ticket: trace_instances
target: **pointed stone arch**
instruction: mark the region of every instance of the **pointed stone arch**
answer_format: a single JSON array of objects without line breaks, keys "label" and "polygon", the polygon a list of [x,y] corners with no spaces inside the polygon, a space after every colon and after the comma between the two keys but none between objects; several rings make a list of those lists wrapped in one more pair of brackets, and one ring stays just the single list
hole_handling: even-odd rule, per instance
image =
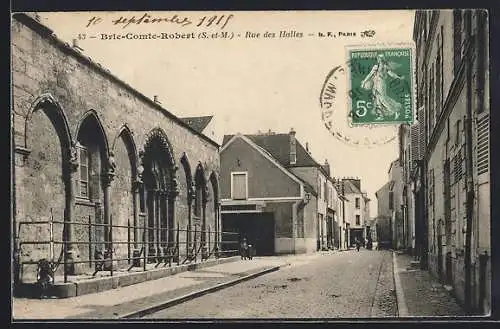
[{"label": "pointed stone arch", "polygon": [[[141,187],[138,183],[138,158],[136,146],[132,132],[125,123],[118,131],[113,140],[111,147],[110,156],[116,157],[117,165],[113,182],[113,187],[110,192],[110,196],[111,213],[113,217],[113,224],[119,225],[119,227],[113,227],[113,235],[116,240],[129,242],[128,246],[124,244],[119,244],[115,246],[115,250],[116,258],[132,257],[133,248],[137,248],[139,240],[138,219],[140,203]],[[118,264],[125,265],[129,265],[131,261],[119,261]]]},{"label": "pointed stone arch", "polygon": [[99,117],[95,110],[91,109],[91,110],[86,111],[79,121],[76,130],[75,135],[77,140],[85,126],[85,124],[90,123],[94,124],[94,127],[97,131],[100,141],[102,149],[103,155],[107,156],[109,153],[109,145],[107,135]]},{"label": "pointed stone arch", "polygon": [[160,128],[154,128],[147,134],[142,159],[144,170],[143,179],[147,218],[148,234],[147,239],[149,243],[148,254],[151,255],[147,258],[152,262],[163,254],[167,253],[168,248],[172,248],[174,245],[175,233],[175,199],[178,194],[178,183],[176,177],[177,166],[174,156],[174,151],[166,133]]},{"label": "pointed stone arch", "polygon": [[115,137],[114,137],[112,146],[111,150],[114,154],[117,140],[121,139],[122,137],[124,141],[130,156],[130,160],[132,164],[132,176],[135,180],[137,178],[137,174],[138,158],[137,148],[135,142],[133,138],[133,134],[129,127],[125,123],[119,130]]},{"label": "pointed stone arch", "polygon": [[25,124],[24,147],[29,150],[28,139],[29,130],[28,128],[29,124],[32,119],[34,112],[41,110],[47,115],[54,126],[61,140],[61,142],[65,156],[70,157],[71,147],[73,140],[65,113],[62,106],[60,104],[50,93],[44,93],[35,99],[30,108],[26,117]]},{"label": "pointed stone arch", "polygon": [[186,179],[186,195],[187,201],[189,206],[192,200],[192,189],[193,179],[191,167],[188,156],[184,151],[183,154],[180,160],[181,165],[183,168]]},{"label": "pointed stone arch", "polygon": [[[205,244],[207,240],[206,232],[206,207],[208,196],[207,186],[207,182],[205,174],[205,169],[202,163],[198,162],[194,175],[195,191],[195,199],[194,212],[195,222],[197,222],[200,227],[200,235],[199,239],[202,247],[206,248]],[[197,237],[194,238],[197,239]]]},{"label": "pointed stone arch", "polygon": [[[58,100],[51,93],[44,93],[37,97],[30,105],[24,120],[24,132],[21,138],[20,145],[16,145],[16,155],[22,155],[23,165],[15,168],[16,175],[20,174],[27,189],[17,190],[18,194],[17,198],[23,199],[22,206],[18,206],[23,216],[22,220],[26,221],[31,215],[34,220],[43,220],[51,217],[59,221],[70,222],[72,217],[72,197],[71,170],[72,148],[73,140],[65,112]],[[45,233],[38,234],[40,226],[27,225],[17,227],[18,223],[14,222],[14,234],[21,239],[26,239],[23,235],[36,239],[47,240]],[[25,252],[30,253],[32,258],[46,257],[48,250],[48,246],[43,245],[39,246],[25,246]],[[69,240],[68,231],[64,229],[64,224],[54,224],[52,232],[55,239]],[[63,249],[61,244],[54,248],[54,256],[62,255]],[[27,207],[31,211],[24,211]],[[16,215],[12,218],[16,222]]]},{"label": "pointed stone arch", "polygon": [[151,142],[155,140],[159,142],[159,143],[163,149],[167,150],[166,155],[167,155],[165,159],[169,165],[173,168],[177,169],[177,167],[174,155],[175,154],[172,145],[169,140],[164,130],[160,127],[156,127],[149,132],[146,137],[146,143],[145,151],[147,147]]},{"label": "pointed stone arch", "polygon": [[211,171],[210,175],[208,179],[212,187],[212,202],[211,206],[213,207],[214,218],[214,222],[215,226],[214,228],[215,232],[213,241],[217,250],[221,247],[219,247],[221,241],[221,237],[220,206],[219,197],[220,199],[219,192],[220,194],[219,187],[219,178],[217,172]]}]

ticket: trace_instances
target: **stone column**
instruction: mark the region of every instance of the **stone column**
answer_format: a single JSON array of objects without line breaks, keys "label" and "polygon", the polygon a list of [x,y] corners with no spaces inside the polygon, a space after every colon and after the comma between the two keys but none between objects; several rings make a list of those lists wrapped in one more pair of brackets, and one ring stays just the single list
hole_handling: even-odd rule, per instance
[{"label": "stone column", "polygon": [[141,195],[140,197],[141,189],[143,185],[143,172],[144,174],[143,160],[144,152],[140,151],[139,154],[139,163],[137,164],[137,168],[136,177],[133,186],[134,210],[133,216],[134,216],[133,222],[134,230],[133,228],[134,235],[133,233],[134,243],[134,250],[139,253],[139,247],[138,243],[139,237],[139,231],[138,227],[139,223],[140,201]]},{"label": "stone column", "polygon": [[194,181],[191,181],[190,186],[188,186],[189,191],[188,198],[188,232],[187,230],[186,235],[188,242],[188,247],[190,250],[193,246],[193,242],[196,237],[192,237],[192,233],[193,219],[192,221],[193,213],[194,209],[193,208],[194,201],[196,197],[196,189]]},{"label": "stone column", "polygon": [[210,247],[207,244],[208,239],[207,236],[208,227],[207,226],[206,209],[209,198],[209,190],[207,186],[205,184],[204,188],[202,200],[202,239],[203,243],[202,250],[204,256],[208,255],[208,251]]},{"label": "stone column", "polygon": [[72,243],[74,240],[74,231],[72,226],[75,207],[75,197],[78,190],[78,183],[77,174],[79,166],[79,156],[78,143],[71,144],[70,157],[68,165],[68,193],[66,197],[70,199],[65,208],[64,221],[66,222],[64,240],[68,241],[65,245],[65,275],[75,275],[75,266],[74,262],[78,255]]},{"label": "stone column", "polygon": [[104,219],[104,223],[108,225],[105,228],[105,241],[110,241],[106,245],[106,249],[113,248],[112,243],[112,220],[110,212],[110,202],[109,198],[111,182],[114,180],[116,166],[114,161],[114,157],[113,153],[110,153],[107,160],[107,164],[102,178],[103,188],[103,201]]}]

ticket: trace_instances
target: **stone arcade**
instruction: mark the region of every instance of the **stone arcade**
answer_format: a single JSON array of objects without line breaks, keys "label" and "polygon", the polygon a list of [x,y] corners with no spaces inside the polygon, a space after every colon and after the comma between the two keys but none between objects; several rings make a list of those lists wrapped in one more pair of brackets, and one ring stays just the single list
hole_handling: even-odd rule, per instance
[{"label": "stone arcade", "polygon": [[[213,250],[216,243],[215,233],[220,227],[218,182],[220,163],[217,143],[200,133],[166,110],[159,104],[140,93],[85,56],[77,49],[61,41],[35,18],[24,14],[15,14],[12,23],[13,125],[12,138],[13,160],[12,221],[20,262],[35,262],[44,257],[56,261],[62,253],[62,241],[68,241],[66,260],[73,263],[68,268],[72,274],[90,272],[94,269],[94,253],[111,247],[116,268],[128,268],[134,249],[141,249],[143,240],[150,242],[147,252],[150,261],[168,252],[179,238],[181,256],[194,245],[199,246],[206,242],[206,250]],[[35,276],[34,264],[21,266],[21,280],[29,280]]]}]

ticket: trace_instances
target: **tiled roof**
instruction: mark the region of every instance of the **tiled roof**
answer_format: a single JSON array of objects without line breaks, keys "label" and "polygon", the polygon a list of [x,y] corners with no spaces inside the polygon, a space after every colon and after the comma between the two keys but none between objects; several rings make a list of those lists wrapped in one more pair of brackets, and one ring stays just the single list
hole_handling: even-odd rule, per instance
[{"label": "tiled roof", "polygon": [[339,180],[338,183],[338,188],[341,193],[342,193],[342,184],[344,187],[343,191],[344,193],[345,194],[362,194],[362,193],[351,181],[347,180]]},{"label": "tiled roof", "polygon": [[[244,135],[247,137],[259,146],[264,149],[284,166],[287,167],[295,166],[293,167],[303,167],[307,166],[318,167],[322,167],[319,163],[315,161],[298,140],[296,142],[296,163],[293,165],[290,164],[290,136],[288,133],[284,134],[260,134]],[[235,135],[225,135],[223,139],[222,145],[224,145]]]},{"label": "tiled roof", "polygon": [[195,130],[200,133],[204,132],[203,131],[207,126],[210,122],[212,120],[213,116],[202,116],[198,117],[181,117],[180,119],[191,127]]},{"label": "tiled roof", "polygon": [[[304,184],[305,190],[307,192],[311,193],[316,196],[317,196],[317,193],[311,185],[307,182],[293,173],[294,172],[287,171],[292,175],[303,184]],[[262,151],[273,157],[273,156],[270,152],[258,145],[257,145]]]},{"label": "tiled roof", "polygon": [[[269,141],[264,138],[258,138],[264,135],[243,135],[252,141],[260,150],[268,155],[272,158],[276,160],[280,165],[284,167],[287,171],[304,185],[305,192],[310,193],[317,197],[317,193],[314,188],[314,187],[304,180],[292,172],[285,168],[290,166],[282,161],[281,161],[284,157],[281,159],[276,156],[282,154],[281,148],[275,146],[283,145],[283,143],[263,143]],[[224,135],[222,145],[223,146],[236,135]],[[268,135],[271,136],[280,136],[282,140],[284,136],[288,138],[288,135],[288,134],[280,134],[276,135]],[[289,147],[288,140],[287,138],[286,146]],[[262,146],[267,144],[267,147]]]}]

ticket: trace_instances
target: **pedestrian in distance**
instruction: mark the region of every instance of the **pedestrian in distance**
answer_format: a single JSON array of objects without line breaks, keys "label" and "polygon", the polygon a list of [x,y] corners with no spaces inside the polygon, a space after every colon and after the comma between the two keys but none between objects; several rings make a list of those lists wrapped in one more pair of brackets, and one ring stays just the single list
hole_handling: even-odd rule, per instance
[{"label": "pedestrian in distance", "polygon": [[251,260],[252,260],[254,255],[255,255],[255,248],[253,244],[248,244],[248,259]]},{"label": "pedestrian in distance", "polygon": [[361,244],[361,243],[357,237],[355,241],[357,251],[359,252]]},{"label": "pedestrian in distance", "polygon": [[246,260],[248,256],[248,249],[249,251],[247,240],[245,236],[242,241],[240,246],[240,250],[241,258],[242,260]]}]

